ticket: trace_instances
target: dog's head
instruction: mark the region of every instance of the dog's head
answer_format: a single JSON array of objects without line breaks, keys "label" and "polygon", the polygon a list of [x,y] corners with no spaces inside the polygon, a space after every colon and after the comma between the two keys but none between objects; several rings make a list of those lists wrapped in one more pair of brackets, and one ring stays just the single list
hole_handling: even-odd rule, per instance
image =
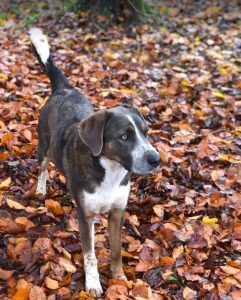
[{"label": "dog's head", "polygon": [[124,168],[137,174],[145,174],[157,169],[160,163],[160,158],[158,153],[147,139],[147,126],[141,114],[134,108],[129,109],[122,107],[116,107],[108,110],[102,110],[88,117],[81,122],[79,127],[79,131],[81,138],[90,149],[95,157],[102,154],[108,158],[119,162]]}]

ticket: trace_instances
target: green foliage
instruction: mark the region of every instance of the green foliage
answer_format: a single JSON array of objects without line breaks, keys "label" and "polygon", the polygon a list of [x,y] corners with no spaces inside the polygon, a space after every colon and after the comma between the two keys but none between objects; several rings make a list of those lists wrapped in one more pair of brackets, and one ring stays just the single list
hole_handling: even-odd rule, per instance
[{"label": "green foliage", "polygon": [[174,275],[170,275],[170,277],[169,275],[167,279],[169,282],[173,282],[177,281],[177,279]]},{"label": "green foliage", "polygon": [[129,10],[130,13],[134,16],[134,15],[142,18],[152,14],[154,13],[154,9],[148,4],[146,0],[121,0],[117,1],[109,0],[76,0],[76,2],[75,9],[80,10],[88,10],[95,11],[99,13],[107,15],[112,14],[116,16],[117,17],[122,15],[124,11],[125,10]]},{"label": "green foliage", "polygon": [[5,20],[6,16],[4,13],[0,12],[0,21],[1,21]]},{"label": "green foliage", "polygon": [[[4,8],[2,12],[0,14],[0,22],[7,21],[9,17],[13,17],[22,21],[24,25],[30,26],[38,22],[40,18],[49,14],[50,13],[50,9],[49,5],[44,2],[45,1],[37,2],[25,1],[21,3],[19,3],[16,1],[12,1],[11,4]],[[54,17],[55,16],[57,11],[61,11],[62,7],[62,1],[56,1],[56,3],[52,5],[51,9],[51,13]]]},{"label": "green foliage", "polygon": [[[109,18],[106,23],[108,25],[114,21],[127,20],[129,23],[136,20],[143,21],[149,20],[150,18],[157,21],[159,19],[158,6],[154,6],[149,4],[148,0],[120,0],[116,1],[110,0],[58,0],[48,3],[44,1],[37,2],[33,1],[16,1],[14,0],[0,12],[0,24],[8,21],[9,15],[13,16],[20,20],[24,24],[29,27],[39,22],[42,17],[46,17],[50,15],[57,18],[67,12],[71,11],[77,13],[83,11],[87,11],[94,15],[105,15]],[[163,15],[168,15],[169,12],[163,11]]]}]

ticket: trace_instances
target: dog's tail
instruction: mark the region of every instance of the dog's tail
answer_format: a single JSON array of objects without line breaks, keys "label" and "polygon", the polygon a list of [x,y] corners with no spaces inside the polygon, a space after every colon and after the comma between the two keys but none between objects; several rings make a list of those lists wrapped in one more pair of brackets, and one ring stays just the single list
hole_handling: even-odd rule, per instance
[{"label": "dog's tail", "polygon": [[59,89],[68,88],[73,88],[70,84],[65,76],[59,68],[55,66],[54,62],[50,53],[49,45],[47,39],[47,38],[43,33],[41,29],[37,28],[33,28],[29,30],[30,36],[30,37],[32,44],[33,50],[36,56],[43,71],[49,78],[51,82],[53,92]]}]

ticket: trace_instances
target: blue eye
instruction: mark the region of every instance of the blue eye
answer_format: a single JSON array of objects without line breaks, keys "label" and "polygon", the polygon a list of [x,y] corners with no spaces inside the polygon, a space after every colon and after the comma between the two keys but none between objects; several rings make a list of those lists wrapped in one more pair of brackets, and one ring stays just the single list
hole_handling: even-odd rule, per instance
[{"label": "blue eye", "polygon": [[126,134],[125,134],[120,137],[123,141],[126,141],[128,139],[128,135]]}]

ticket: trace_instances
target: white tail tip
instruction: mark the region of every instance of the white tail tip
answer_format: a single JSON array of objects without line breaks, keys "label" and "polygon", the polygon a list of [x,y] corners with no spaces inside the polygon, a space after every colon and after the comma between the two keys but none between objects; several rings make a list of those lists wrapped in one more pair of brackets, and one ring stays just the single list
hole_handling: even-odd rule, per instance
[{"label": "white tail tip", "polygon": [[43,34],[42,30],[38,28],[31,28],[29,32],[31,41],[33,44],[40,58],[42,63],[46,65],[48,59],[50,54],[48,40],[47,42],[47,37]]}]

